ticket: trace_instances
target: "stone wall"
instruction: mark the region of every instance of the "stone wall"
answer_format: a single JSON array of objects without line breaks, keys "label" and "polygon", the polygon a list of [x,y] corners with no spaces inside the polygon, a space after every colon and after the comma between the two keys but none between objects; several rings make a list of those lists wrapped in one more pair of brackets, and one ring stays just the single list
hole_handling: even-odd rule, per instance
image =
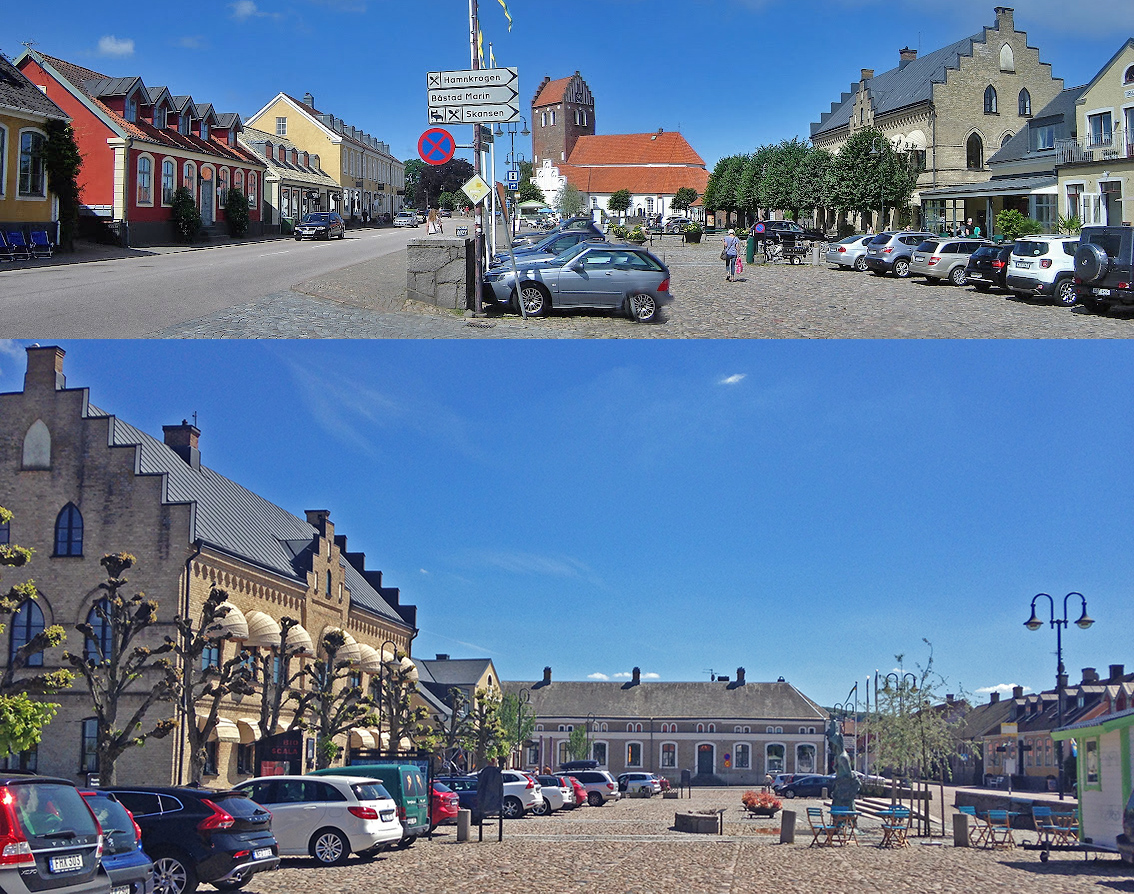
[{"label": "stone wall", "polygon": [[473,306],[475,281],[474,243],[472,238],[440,238],[412,239],[407,245],[407,299],[440,307],[462,311]]}]

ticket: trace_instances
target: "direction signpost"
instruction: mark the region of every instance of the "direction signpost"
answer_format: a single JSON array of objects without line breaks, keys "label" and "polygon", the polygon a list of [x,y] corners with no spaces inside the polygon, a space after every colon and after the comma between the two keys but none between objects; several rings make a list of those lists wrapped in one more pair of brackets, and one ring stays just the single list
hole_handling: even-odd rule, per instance
[{"label": "direction signpost", "polygon": [[461,71],[427,72],[428,121],[432,124],[469,124],[519,121],[520,117],[517,68],[497,68]]}]

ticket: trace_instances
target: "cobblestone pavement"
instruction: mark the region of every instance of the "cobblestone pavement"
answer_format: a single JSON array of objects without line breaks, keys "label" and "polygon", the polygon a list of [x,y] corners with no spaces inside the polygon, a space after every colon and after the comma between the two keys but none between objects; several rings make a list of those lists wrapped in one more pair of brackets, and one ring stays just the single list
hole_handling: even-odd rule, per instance
[{"label": "cobblestone pavement", "polygon": [[153,334],[167,337],[518,338],[689,338],[712,337],[775,338],[1128,338],[1134,336],[1134,318],[1127,314],[1092,315],[1080,307],[1069,309],[962,288],[832,269],[825,265],[758,264],[747,268],[737,282],[725,283],[718,242],[711,238],[698,245],[686,245],[669,238],[652,248],[665,258],[673,273],[673,299],[656,323],[640,325],[608,314],[589,311],[558,312],[549,318],[524,320],[510,314],[469,321],[454,313],[405,301],[404,252],[351,266],[282,292]]},{"label": "cobblestone pavement", "polygon": [[[1065,894],[1134,891],[1134,871],[1113,857],[1085,861],[1081,854],[1055,855],[1044,865],[1035,851],[991,852],[916,841],[905,850],[881,850],[873,845],[881,839],[876,820],[862,819],[861,847],[810,848],[804,806],[820,803],[809,799],[784,803],[799,814],[794,845],[778,845],[778,819],[747,819],[740,815],[740,789],[695,789],[692,800],[625,800],[599,808],[585,807],[547,817],[505,822],[503,843],[496,842],[496,826],[485,825],[485,840],[477,843],[475,826],[470,843],[455,843],[455,826],[440,827],[433,841],[422,841],[406,851],[392,851],[369,863],[354,857],[343,867],[318,868],[310,860],[285,860],[281,871],[255,876],[246,889],[251,894],[291,894],[306,889],[335,894],[352,894],[373,889],[410,894],[475,894],[584,891],[595,894],[737,894],[765,891],[805,891],[817,894],[974,894],[989,891]],[[726,808],[724,837],[671,832],[676,811]],[[1030,833],[1017,833],[1018,842],[1028,838]]]}]

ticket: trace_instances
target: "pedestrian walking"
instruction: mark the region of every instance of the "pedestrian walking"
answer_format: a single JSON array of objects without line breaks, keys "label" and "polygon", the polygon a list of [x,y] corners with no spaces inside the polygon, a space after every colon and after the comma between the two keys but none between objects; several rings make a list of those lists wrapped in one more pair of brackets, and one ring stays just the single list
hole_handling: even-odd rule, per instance
[{"label": "pedestrian walking", "polygon": [[735,233],[735,229],[729,229],[728,234],[724,237],[721,258],[726,263],[726,281],[732,281],[733,277],[736,273],[736,267],[739,251],[740,242]]},{"label": "pedestrian walking", "polygon": [[439,226],[437,213],[435,209],[431,208],[429,209],[427,221],[427,235],[433,235],[439,233]]}]

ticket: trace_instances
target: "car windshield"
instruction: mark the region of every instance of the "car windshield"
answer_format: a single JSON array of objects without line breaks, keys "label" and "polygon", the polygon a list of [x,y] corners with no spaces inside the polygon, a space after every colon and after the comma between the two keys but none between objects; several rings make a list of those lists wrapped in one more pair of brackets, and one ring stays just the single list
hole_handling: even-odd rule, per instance
[{"label": "car windshield", "polygon": [[1083,243],[1099,245],[1111,258],[1120,258],[1121,252],[1122,234],[1116,231],[1096,230],[1084,235]]},{"label": "car windshield", "polygon": [[104,834],[108,839],[108,846],[111,853],[121,853],[134,850],[137,844],[133,822],[126,810],[121,804],[106,795],[98,794],[87,798],[87,801],[99,822]]},{"label": "car windshield", "polygon": [[1028,240],[1021,240],[1016,242],[1013,248],[1013,254],[1018,256],[1033,257],[1040,257],[1046,255],[1049,249],[1048,243],[1044,242]]},{"label": "car windshield", "polygon": [[91,812],[74,786],[51,783],[35,783],[31,784],[12,784],[7,791],[14,799],[15,813],[27,838],[81,836],[97,834],[97,827]]},{"label": "car windshield", "polygon": [[302,218],[302,223],[327,223],[330,219],[330,215],[327,213],[308,213]]}]

